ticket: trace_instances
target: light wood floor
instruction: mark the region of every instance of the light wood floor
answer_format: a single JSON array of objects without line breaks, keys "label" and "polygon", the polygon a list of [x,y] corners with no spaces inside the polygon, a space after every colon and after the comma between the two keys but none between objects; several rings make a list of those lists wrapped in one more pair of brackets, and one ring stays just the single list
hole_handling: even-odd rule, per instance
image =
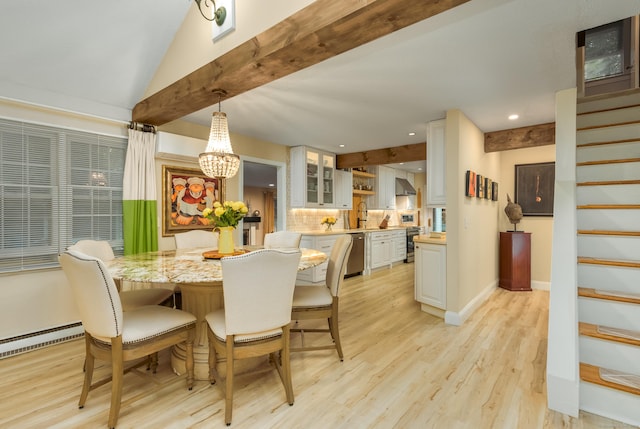
[{"label": "light wood floor", "polygon": [[[623,424],[585,413],[577,420],[547,410],[545,374],[548,292],[510,292],[499,289],[462,327],[447,326],[439,319],[421,312],[413,297],[413,264],[402,264],[390,270],[384,269],[366,277],[359,276],[346,281],[341,299],[341,331],[345,360],[341,363],[334,351],[295,353],[292,364],[295,404],[291,407],[286,404],[284,390],[275,371],[264,361],[258,372],[237,377],[232,426],[236,428],[450,428],[630,428]],[[0,428],[89,428],[106,426],[109,403],[110,384],[90,393],[85,409],[79,410],[77,404],[83,378],[84,340],[79,340],[0,360]],[[193,391],[187,391],[184,378],[175,376],[169,367],[168,353],[163,353],[157,375],[141,370],[126,375],[118,428],[200,428],[223,427],[224,402],[221,387],[197,381]],[[95,376],[106,373],[103,365]]]}]

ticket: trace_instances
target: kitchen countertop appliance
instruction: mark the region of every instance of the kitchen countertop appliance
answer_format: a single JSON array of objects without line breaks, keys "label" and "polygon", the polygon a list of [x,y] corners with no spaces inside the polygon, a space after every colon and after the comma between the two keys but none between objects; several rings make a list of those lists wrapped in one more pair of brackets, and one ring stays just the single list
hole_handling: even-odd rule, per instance
[{"label": "kitchen countertop appliance", "polygon": [[406,228],[407,242],[407,249],[405,263],[414,262],[414,240],[413,242],[414,237],[420,234],[420,227],[416,226],[410,226]]}]

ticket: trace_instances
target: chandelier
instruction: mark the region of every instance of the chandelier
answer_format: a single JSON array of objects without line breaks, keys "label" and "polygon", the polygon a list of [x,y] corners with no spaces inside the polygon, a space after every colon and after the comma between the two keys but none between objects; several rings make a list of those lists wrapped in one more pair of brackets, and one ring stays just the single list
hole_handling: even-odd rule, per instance
[{"label": "chandelier", "polygon": [[[215,21],[218,26],[222,26],[226,18],[227,14],[226,8],[222,6],[218,8],[216,7],[215,0],[195,0],[201,14],[206,20],[211,21]],[[211,17],[204,13],[203,8],[203,3],[206,10],[210,9],[212,10]],[[210,1],[211,2],[213,6],[210,5]]]},{"label": "chandelier", "polygon": [[227,93],[223,90],[216,90],[213,92],[219,95],[219,111],[213,112],[209,139],[205,151],[199,155],[199,164],[204,174],[210,177],[219,178],[232,178],[237,172],[240,165],[240,160],[239,156],[234,154],[231,145],[226,114],[220,111],[220,98]]}]

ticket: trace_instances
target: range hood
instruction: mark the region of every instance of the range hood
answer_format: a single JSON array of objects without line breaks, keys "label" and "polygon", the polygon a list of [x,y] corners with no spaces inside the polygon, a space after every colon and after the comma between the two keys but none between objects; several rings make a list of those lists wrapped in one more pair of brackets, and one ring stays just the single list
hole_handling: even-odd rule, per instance
[{"label": "range hood", "polygon": [[396,178],[395,186],[396,196],[401,196],[416,195],[416,191],[407,179],[401,178]]}]

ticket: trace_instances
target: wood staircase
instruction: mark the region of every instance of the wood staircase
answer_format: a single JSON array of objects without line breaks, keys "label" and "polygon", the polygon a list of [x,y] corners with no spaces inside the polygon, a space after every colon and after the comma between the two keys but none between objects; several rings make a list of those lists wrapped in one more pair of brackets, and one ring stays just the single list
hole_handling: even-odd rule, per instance
[{"label": "wood staircase", "polygon": [[578,103],[576,168],[578,305],[580,373],[580,408],[588,411],[632,424],[640,424],[640,94],[632,94]]}]

